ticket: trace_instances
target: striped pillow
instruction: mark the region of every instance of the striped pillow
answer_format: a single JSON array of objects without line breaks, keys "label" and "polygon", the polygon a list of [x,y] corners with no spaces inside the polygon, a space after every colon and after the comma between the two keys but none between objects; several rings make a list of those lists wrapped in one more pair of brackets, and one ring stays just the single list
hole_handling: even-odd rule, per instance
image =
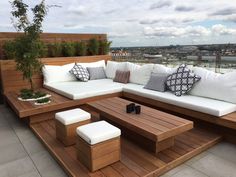
[{"label": "striped pillow", "polygon": [[130,75],[130,71],[124,71],[116,70],[115,78],[112,80],[115,82],[124,83],[125,84],[129,82]]}]

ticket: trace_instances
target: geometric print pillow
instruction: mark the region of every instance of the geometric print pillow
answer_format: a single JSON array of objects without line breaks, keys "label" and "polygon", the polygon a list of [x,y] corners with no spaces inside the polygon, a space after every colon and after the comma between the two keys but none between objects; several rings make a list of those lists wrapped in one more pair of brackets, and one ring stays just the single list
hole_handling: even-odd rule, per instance
[{"label": "geometric print pillow", "polygon": [[176,96],[180,96],[185,94],[191,90],[195,83],[199,81],[201,78],[202,77],[198,76],[191,72],[191,70],[187,68],[188,67],[184,64],[183,64],[178,67],[177,71],[167,77],[167,86]]},{"label": "geometric print pillow", "polygon": [[81,81],[86,82],[89,80],[89,74],[87,70],[87,69],[76,63],[75,64],[74,66],[69,72],[74,75],[77,79]]}]

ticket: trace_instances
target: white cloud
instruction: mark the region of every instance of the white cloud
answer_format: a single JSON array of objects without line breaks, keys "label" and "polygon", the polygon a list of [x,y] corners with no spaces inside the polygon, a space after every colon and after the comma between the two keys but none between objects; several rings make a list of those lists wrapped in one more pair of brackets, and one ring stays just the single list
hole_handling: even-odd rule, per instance
[{"label": "white cloud", "polygon": [[200,26],[189,26],[185,27],[146,27],[144,30],[144,34],[148,36],[168,37],[179,37],[196,36],[206,36],[210,35],[211,31],[208,29],[204,27]]},{"label": "white cloud", "polygon": [[[233,13],[236,8],[236,4],[229,0],[185,0],[184,2],[180,0],[123,0],[85,0],[45,0],[48,5],[54,4],[62,6],[62,8],[54,8],[50,9],[43,26],[45,32],[59,32],[82,33],[107,33],[109,38],[113,40],[113,45],[156,45],[156,41],[157,37],[160,45],[165,45],[175,43],[185,43],[189,41],[195,41],[213,43],[216,41],[236,42],[234,27],[236,30],[236,14]],[[7,0],[1,0],[0,5],[1,9],[0,14],[0,31],[14,31],[14,27],[5,26],[5,24],[10,24],[10,14],[11,8]],[[30,3],[30,7],[41,0],[33,1],[24,0],[25,2]],[[225,27],[215,26],[218,24],[222,24]]]},{"label": "white cloud", "polygon": [[217,25],[213,25],[212,28],[212,32],[217,35],[236,35],[236,29],[231,28],[227,28],[227,27],[221,24],[215,24]]}]

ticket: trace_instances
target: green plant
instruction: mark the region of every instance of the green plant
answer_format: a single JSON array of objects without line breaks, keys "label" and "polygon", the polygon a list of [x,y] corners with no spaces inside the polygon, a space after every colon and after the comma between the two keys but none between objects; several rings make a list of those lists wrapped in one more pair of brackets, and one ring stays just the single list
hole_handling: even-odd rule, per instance
[{"label": "green plant", "polygon": [[50,98],[46,98],[38,100],[37,99],[36,103],[48,103],[50,100]]},{"label": "green plant", "polygon": [[104,40],[100,40],[102,41],[99,41],[99,54],[101,55],[105,55],[109,53],[111,43],[113,42],[105,40]]},{"label": "green plant", "polygon": [[86,56],[87,54],[87,44],[85,42],[81,41],[82,42],[77,42],[76,45],[76,52],[77,56]]},{"label": "green plant", "polygon": [[52,44],[48,44],[48,56],[51,57],[61,57],[62,55],[62,47],[61,43],[56,43]]},{"label": "green plant", "polygon": [[62,50],[63,56],[68,57],[75,56],[76,51],[75,44],[76,43],[68,42],[63,42],[62,45]]},{"label": "green plant", "polygon": [[30,89],[22,89],[20,92],[20,97],[23,99],[29,99],[33,98],[34,94],[32,90]]},{"label": "green plant", "polygon": [[35,99],[40,98],[46,96],[48,94],[38,91],[36,93],[35,91],[33,98],[37,98]]},{"label": "green plant", "polygon": [[40,72],[42,64],[38,59],[42,51],[42,44],[40,40],[40,35],[42,32],[42,23],[47,13],[47,8],[45,4],[44,0],[33,8],[31,8],[33,15],[32,22],[29,21],[28,14],[29,6],[21,0],[14,0],[11,4],[13,9],[11,13],[17,22],[13,21],[13,24],[17,31],[21,31],[25,32],[19,37],[14,40],[15,49],[14,47],[16,65],[16,69],[22,72],[23,76],[23,79],[27,79],[29,81],[32,91],[34,88],[33,82],[32,78],[33,74]]},{"label": "green plant", "polygon": [[13,59],[15,55],[15,50],[14,52],[15,45],[14,41],[6,41],[3,45],[3,52],[6,59]]},{"label": "green plant", "polygon": [[90,39],[88,43],[88,49],[89,55],[97,55],[99,51],[99,43],[97,39]]}]

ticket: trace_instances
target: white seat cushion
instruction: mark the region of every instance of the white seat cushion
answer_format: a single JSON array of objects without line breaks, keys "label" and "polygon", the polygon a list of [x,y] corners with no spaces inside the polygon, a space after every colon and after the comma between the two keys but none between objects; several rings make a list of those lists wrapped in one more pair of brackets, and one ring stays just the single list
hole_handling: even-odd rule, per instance
[{"label": "white seat cushion", "polygon": [[96,122],[85,125],[78,127],[76,131],[78,135],[88,143],[92,145],[114,138],[118,137],[122,134],[121,133],[120,129],[112,125],[105,121],[98,121],[100,122]]},{"label": "white seat cushion", "polygon": [[66,125],[68,125],[76,123],[87,120],[91,118],[91,114],[81,109],[77,108],[76,109],[66,110],[68,111],[59,112],[55,114],[55,118],[63,124]]},{"label": "white seat cushion", "polygon": [[201,76],[201,80],[197,83],[195,85],[189,94],[193,95],[198,96],[216,99],[225,101],[230,102],[236,104],[236,71],[223,74],[213,72],[208,70],[204,68],[196,67],[195,66],[193,70],[196,75]]},{"label": "white seat cushion", "polygon": [[207,98],[190,95],[184,95],[180,97],[178,97],[173,94],[169,92],[161,92],[144,89],[143,86],[135,84],[126,84],[124,88],[124,91],[130,93],[142,96],[148,98],[156,100],[162,102],[170,104],[189,109],[216,116],[222,116],[230,113],[236,111],[236,104],[233,104],[228,102],[211,99]]},{"label": "white seat cushion", "polygon": [[107,61],[106,71],[105,71],[107,78],[114,79],[116,72],[116,70],[125,71],[126,71],[127,63],[125,62],[119,62],[111,61]]},{"label": "white seat cushion", "polygon": [[44,83],[51,83],[60,82],[71,81],[75,81],[77,80],[75,76],[69,72],[73,67],[75,63],[69,63],[71,64],[61,65],[63,66],[46,65],[43,66],[42,71],[44,79]]},{"label": "white seat cushion", "polygon": [[146,64],[141,66],[137,64],[132,64],[134,63],[127,62],[127,70],[130,71],[130,77],[129,82],[132,83],[143,85],[146,85],[149,79],[150,79],[151,73],[153,70],[153,68],[154,64]]},{"label": "white seat cushion", "polygon": [[74,100],[83,99],[97,96],[115,93],[122,92],[124,84],[120,83],[113,82],[113,80],[109,79],[101,79],[97,80],[91,80],[87,82],[71,81],[73,82],[60,82],[56,83],[44,84],[44,87],[57,93]]}]

